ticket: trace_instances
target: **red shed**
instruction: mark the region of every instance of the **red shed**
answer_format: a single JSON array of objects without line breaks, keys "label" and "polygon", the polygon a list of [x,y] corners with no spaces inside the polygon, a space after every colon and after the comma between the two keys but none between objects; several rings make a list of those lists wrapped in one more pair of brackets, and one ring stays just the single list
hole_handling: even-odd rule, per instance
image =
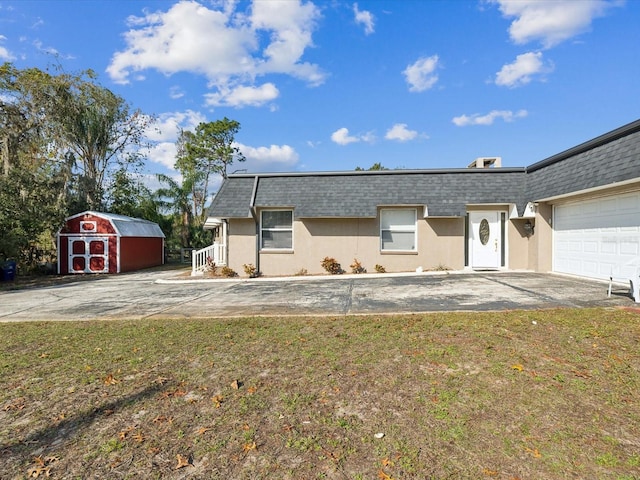
[{"label": "red shed", "polygon": [[67,218],[57,236],[58,274],[79,273],[121,273],[164,264],[164,234],[157,224],[146,220],[113,214],[90,211],[86,211]]}]

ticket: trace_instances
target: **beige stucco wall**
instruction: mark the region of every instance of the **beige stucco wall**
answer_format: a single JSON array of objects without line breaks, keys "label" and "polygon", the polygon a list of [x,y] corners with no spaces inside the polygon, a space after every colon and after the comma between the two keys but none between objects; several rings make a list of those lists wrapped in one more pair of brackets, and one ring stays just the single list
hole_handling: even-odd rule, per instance
[{"label": "beige stucco wall", "polygon": [[552,216],[553,208],[551,204],[542,202],[538,204],[535,219],[535,235],[532,237],[534,241],[530,250],[530,269],[539,272],[552,272],[552,266],[553,237],[552,222]]},{"label": "beige stucco wall", "polygon": [[514,270],[518,270],[529,269],[529,253],[530,247],[533,241],[533,236],[527,237],[524,227],[526,220],[518,218],[507,220],[507,231],[508,255],[507,268]]},{"label": "beige stucco wall", "polygon": [[228,227],[228,240],[227,265],[241,276],[245,276],[243,265],[248,264],[256,265],[256,230],[255,221],[251,218],[247,219],[230,219]]},{"label": "beige stucco wall", "polygon": [[454,269],[462,268],[464,261],[464,219],[424,219],[419,212],[418,227],[418,252],[409,252],[393,253],[380,251],[379,219],[304,219],[295,223],[294,230],[294,252],[291,259],[286,258],[287,254],[261,253],[261,266],[264,272],[272,271],[276,274],[289,274],[305,269],[310,273],[325,273],[321,265],[322,260],[327,256],[335,258],[346,272],[351,272],[351,266],[356,258],[368,272],[375,272],[375,265],[381,265],[388,272],[413,271],[420,267],[426,270],[440,266]]},{"label": "beige stucco wall", "polygon": [[[229,227],[229,266],[244,277],[243,264],[251,263],[258,266],[263,274],[269,276],[294,275],[304,270],[310,274],[325,274],[320,262],[327,256],[335,258],[346,272],[351,272],[350,266],[356,258],[368,272],[375,272],[375,264],[382,265],[387,272],[398,272],[415,271],[419,266],[424,270],[448,269],[455,270],[464,270],[465,235],[465,217],[449,218],[423,218],[422,210],[418,208],[418,251],[409,253],[380,252],[379,218],[341,219],[295,219],[294,224],[294,249],[290,252],[261,251],[256,260],[256,227],[253,219],[231,219]],[[550,251],[550,245],[538,240],[547,238],[544,231],[539,235],[537,220],[534,236],[526,237],[523,219],[507,220],[506,226],[507,242],[507,269],[536,269],[541,261],[545,271],[550,270],[550,252],[548,261],[541,252]]]},{"label": "beige stucco wall", "polygon": [[[294,275],[304,270],[311,274],[326,273],[320,264],[326,256],[335,258],[346,272],[351,272],[350,266],[356,258],[368,272],[375,272],[375,264],[382,265],[387,272],[415,271],[419,267],[425,269],[447,268],[457,270],[464,268],[464,218],[423,218],[422,210],[418,208],[418,251],[407,253],[380,252],[379,218],[339,219],[295,219],[294,224],[294,248],[292,252],[260,251],[259,268],[264,275]],[[242,220],[232,219],[229,225],[229,266],[243,276],[243,264],[248,263],[258,264],[255,259],[256,243],[254,220]]]}]

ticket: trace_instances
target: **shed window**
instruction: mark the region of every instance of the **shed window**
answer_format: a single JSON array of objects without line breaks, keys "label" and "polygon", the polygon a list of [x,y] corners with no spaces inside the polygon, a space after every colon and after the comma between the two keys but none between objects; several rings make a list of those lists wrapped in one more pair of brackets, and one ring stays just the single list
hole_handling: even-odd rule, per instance
[{"label": "shed window", "polygon": [[380,227],[381,251],[416,251],[417,239],[417,230],[416,226],[417,218],[417,209],[382,209],[380,215]]},{"label": "shed window", "polygon": [[282,249],[291,250],[293,247],[293,212],[290,210],[263,210],[261,213],[261,249]]}]

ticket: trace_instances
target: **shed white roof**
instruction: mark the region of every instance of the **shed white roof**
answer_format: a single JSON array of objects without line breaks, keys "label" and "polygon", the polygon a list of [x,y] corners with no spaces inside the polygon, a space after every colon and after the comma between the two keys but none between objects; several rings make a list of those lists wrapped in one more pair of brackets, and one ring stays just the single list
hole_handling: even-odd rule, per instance
[{"label": "shed white roof", "polygon": [[69,218],[71,218],[88,214],[104,218],[111,221],[119,235],[122,237],[153,237],[166,238],[158,224],[144,219],[109,213],[90,211],[86,211]]}]

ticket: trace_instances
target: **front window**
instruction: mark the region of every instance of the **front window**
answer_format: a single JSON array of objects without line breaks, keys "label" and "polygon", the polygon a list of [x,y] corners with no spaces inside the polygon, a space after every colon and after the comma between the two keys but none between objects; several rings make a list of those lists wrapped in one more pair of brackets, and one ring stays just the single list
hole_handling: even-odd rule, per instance
[{"label": "front window", "polygon": [[261,249],[284,249],[291,250],[293,247],[293,212],[290,210],[263,210],[261,213]]},{"label": "front window", "polygon": [[416,209],[382,209],[380,215],[380,227],[381,247],[382,251],[416,251],[417,237],[416,220],[417,222],[417,213]]}]

